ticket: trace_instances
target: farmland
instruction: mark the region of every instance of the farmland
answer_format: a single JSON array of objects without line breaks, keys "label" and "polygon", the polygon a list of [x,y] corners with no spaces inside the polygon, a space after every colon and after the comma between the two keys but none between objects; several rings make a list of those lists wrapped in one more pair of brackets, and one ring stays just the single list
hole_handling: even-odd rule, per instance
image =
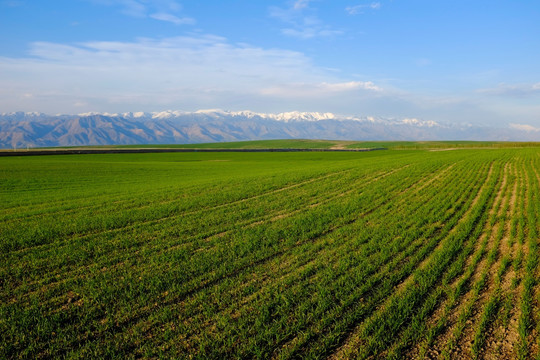
[{"label": "farmland", "polygon": [[402,150],[320,153],[196,153],[57,155],[0,158],[0,358],[175,358],[218,359],[365,358],[540,359],[540,289],[539,284],[540,148],[491,147],[450,151]]}]

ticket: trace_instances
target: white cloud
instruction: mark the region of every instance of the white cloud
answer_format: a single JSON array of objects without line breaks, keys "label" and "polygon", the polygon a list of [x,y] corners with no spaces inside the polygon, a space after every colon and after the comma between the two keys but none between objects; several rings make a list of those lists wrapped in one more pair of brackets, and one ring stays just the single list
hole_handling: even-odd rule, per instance
[{"label": "white cloud", "polygon": [[122,13],[129,16],[138,17],[145,17],[147,12],[146,6],[142,3],[138,1],[134,0],[110,0],[105,2],[109,5],[119,5],[122,9]]},{"label": "white cloud", "polygon": [[288,23],[293,23],[293,20],[295,16],[295,12],[290,9],[285,9],[273,6],[269,8],[269,13],[270,17],[272,17]]},{"label": "white cloud", "polygon": [[477,91],[484,94],[501,96],[520,97],[526,97],[540,94],[540,82],[529,84],[507,84],[503,83],[498,86],[494,88],[482,89]]},{"label": "white cloud", "polygon": [[524,124],[520,124],[510,123],[509,126],[510,128],[523,131],[530,132],[539,132],[540,130],[540,128],[534,127],[530,125]]},{"label": "white cloud", "polygon": [[158,20],[165,21],[173,23],[177,25],[186,24],[194,24],[195,20],[191,18],[185,17],[181,18],[171,14],[165,13],[156,13],[154,14],[150,14],[149,17]]},{"label": "white cloud", "polygon": [[[336,82],[335,75],[313,64],[310,58],[299,52],[279,49],[267,49],[241,44],[233,44],[221,37],[207,35],[203,36],[186,36],[163,39],[142,39],[132,42],[89,42],[69,45],[46,42],[38,42],[31,44],[30,58],[0,58],[0,77],[5,85],[0,93],[0,108],[13,110],[28,109],[49,112],[67,112],[76,104],[88,104],[88,110],[116,111],[121,110],[135,110],[142,105],[164,106],[176,108],[225,107],[230,103],[237,103],[261,93],[261,89],[279,84],[296,83],[316,84]],[[242,107],[250,107],[250,101],[246,100]],[[33,98],[24,97],[28,93],[33,93]],[[111,104],[117,107],[110,110]]]},{"label": "white cloud", "polygon": [[310,8],[309,4],[312,0],[299,0],[295,2],[288,8],[272,7],[269,8],[269,16],[275,18],[288,25],[287,27],[281,29],[281,33],[286,36],[295,37],[299,39],[307,39],[329,37],[343,34],[343,31],[335,29],[328,25],[323,23],[316,14],[316,9]]},{"label": "white cloud", "polygon": [[179,14],[183,7],[175,0],[88,0],[96,4],[120,7],[122,13],[129,16],[141,18],[151,18],[162,21],[170,22],[177,25],[184,24],[194,24],[195,20],[191,18],[183,16]]},{"label": "white cloud", "polygon": [[328,89],[330,91],[346,91],[362,89],[362,90],[379,91],[379,92],[384,90],[381,87],[377,86],[371,81],[364,82],[360,81],[349,81],[351,82],[333,83],[323,83],[319,86],[324,89]]},{"label": "white cloud", "polygon": [[[92,111],[111,112],[138,111],[157,111],[167,108],[189,110],[206,108],[247,109],[264,112],[280,112],[294,110],[425,118],[437,120],[465,121],[483,118],[495,119],[497,115],[487,114],[470,100],[447,101],[443,98],[424,96],[394,89],[389,85],[361,78],[356,81],[342,77],[341,73],[322,68],[301,52],[279,49],[268,49],[245,44],[235,44],[222,37],[207,35],[193,35],[162,39],[143,38],[132,42],[95,41],[68,45],[48,42],[31,43],[30,56],[22,58],[0,57],[0,75],[3,85],[0,89],[0,110],[5,111],[39,111],[49,113],[63,113]],[[518,115],[521,121],[536,124],[527,113]]]},{"label": "white cloud", "polygon": [[309,39],[317,37],[327,37],[344,34],[343,32],[338,30],[322,29],[317,28],[313,27],[307,27],[299,29],[290,28],[286,28],[281,30],[282,34],[289,36],[294,37],[301,39]]},{"label": "white cloud", "polygon": [[[248,109],[264,112],[280,112],[293,110],[314,111],[432,119],[440,122],[453,121],[477,123],[483,120],[507,125],[509,121],[537,126],[540,109],[534,96],[531,104],[494,100],[490,97],[472,93],[456,97],[451,94],[436,96],[410,92],[392,88],[392,82],[363,77],[346,77],[340,72],[318,66],[302,52],[233,43],[222,37],[207,35],[191,35],[163,39],[142,38],[131,42],[99,41],[70,44],[39,42],[30,44],[29,56],[21,58],[0,57],[0,77],[3,85],[0,89],[0,110],[5,111],[40,111],[48,113],[61,113],[93,111],[112,112],[161,110],[166,108],[192,110],[203,108]],[[520,86],[533,92],[540,90],[540,82]]]},{"label": "white cloud", "polygon": [[362,14],[365,9],[379,10],[381,6],[380,2],[373,2],[370,4],[363,4],[351,6],[347,6],[345,9],[348,14],[352,15]]},{"label": "white cloud", "polygon": [[296,10],[302,9],[308,7],[309,3],[312,0],[298,0],[294,3],[293,8]]},{"label": "white cloud", "polygon": [[351,81],[349,82],[340,82],[300,83],[279,84],[279,85],[265,88],[260,92],[263,94],[279,97],[296,98],[318,98],[338,95],[340,96],[346,93],[353,94],[357,94],[361,92],[365,95],[376,95],[377,92],[384,92],[382,88],[369,81],[365,82],[359,81]]},{"label": "white cloud", "polygon": [[79,108],[88,106],[88,103],[87,103],[83,101],[77,101],[73,103],[74,108],[75,107],[79,107]]}]

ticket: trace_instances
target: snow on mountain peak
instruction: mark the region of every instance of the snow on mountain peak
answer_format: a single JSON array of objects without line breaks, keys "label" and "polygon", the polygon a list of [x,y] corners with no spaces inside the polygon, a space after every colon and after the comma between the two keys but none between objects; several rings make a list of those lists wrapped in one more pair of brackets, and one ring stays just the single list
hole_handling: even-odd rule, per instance
[{"label": "snow on mountain peak", "polygon": [[122,113],[122,117],[131,119],[132,118],[138,118],[151,117],[151,115],[150,113],[142,112],[124,112],[126,113]]},{"label": "snow on mountain peak", "polygon": [[432,127],[440,125],[437,122],[428,120],[429,121],[418,120],[420,119],[414,118],[405,118],[400,121],[404,124],[419,126]]},{"label": "snow on mountain peak", "polygon": [[[303,112],[297,111],[278,113],[259,113],[248,110],[238,111],[229,111],[218,109],[205,109],[193,112],[196,114],[200,114],[216,118],[226,116],[252,118],[258,117],[264,119],[269,119],[287,122],[290,121],[313,121],[337,119],[336,115],[332,113],[308,112]],[[158,116],[154,115],[153,118],[161,118],[163,113]]]},{"label": "snow on mountain peak", "polygon": [[[369,123],[376,123],[390,125],[404,125],[430,128],[444,126],[434,121],[428,120],[423,120],[416,118],[390,118],[374,116],[360,116],[340,115],[329,112],[307,112],[295,111],[276,113],[261,113],[248,110],[237,111],[233,111],[218,109],[202,109],[197,111],[189,111],[169,110],[154,112],[137,112],[111,113],[89,112],[77,114],[78,117],[94,116],[98,115],[112,117],[120,117],[125,119],[138,120],[171,120],[187,118],[191,118],[191,115],[198,115],[197,117],[202,119],[226,121],[228,119],[261,119],[278,121],[287,123],[290,122],[312,122],[332,120],[339,121],[353,121]],[[33,119],[47,115],[35,112],[17,112],[15,113],[5,113],[0,115],[21,119]],[[71,116],[69,115],[58,115],[61,116]]]},{"label": "snow on mountain peak", "polygon": [[81,113],[77,114],[78,116],[83,117],[101,115],[101,116],[116,117],[120,115],[117,113],[99,112],[88,112],[84,113]]},{"label": "snow on mountain peak", "polygon": [[181,111],[177,111],[167,110],[165,111],[159,112],[155,112],[151,113],[151,117],[154,119],[168,119],[180,116],[180,115],[185,114],[185,113]]},{"label": "snow on mountain peak", "polygon": [[204,110],[200,110],[193,112],[196,114],[202,114],[216,118],[222,116],[234,115],[232,114],[235,114],[229,111],[225,111],[220,109],[202,109]]},{"label": "snow on mountain peak", "polygon": [[292,121],[313,121],[328,120],[332,120],[336,119],[336,115],[332,113],[308,112],[302,112],[294,111],[292,112],[287,112],[275,114],[274,113],[272,117],[273,119],[287,122]]}]

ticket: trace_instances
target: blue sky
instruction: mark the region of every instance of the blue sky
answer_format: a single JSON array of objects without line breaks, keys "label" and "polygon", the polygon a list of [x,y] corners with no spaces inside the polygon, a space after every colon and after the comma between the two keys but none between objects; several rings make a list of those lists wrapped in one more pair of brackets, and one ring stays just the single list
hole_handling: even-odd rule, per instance
[{"label": "blue sky", "polygon": [[384,0],[368,1],[293,0],[289,1],[146,0],[0,0],[0,112],[29,111],[56,113],[191,110],[214,108],[268,112],[317,111],[370,116],[413,117],[434,121],[496,125],[510,124],[540,128],[540,1],[483,1]]}]

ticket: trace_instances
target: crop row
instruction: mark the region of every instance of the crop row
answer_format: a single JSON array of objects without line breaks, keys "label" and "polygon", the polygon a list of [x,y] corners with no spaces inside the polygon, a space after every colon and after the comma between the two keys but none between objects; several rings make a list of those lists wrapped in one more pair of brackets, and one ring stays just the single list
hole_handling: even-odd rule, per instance
[{"label": "crop row", "polygon": [[[502,150],[465,150],[435,153],[414,151],[373,154],[227,154],[213,162],[215,154],[149,154],[123,158],[94,155],[75,165],[61,157],[51,157],[51,164],[26,164],[10,158],[13,168],[26,174],[12,174],[1,196],[7,198],[0,212],[2,230],[0,280],[0,353],[8,358],[116,357],[265,358],[327,358],[482,357],[490,356],[531,358],[538,355],[538,267],[539,157],[536,149],[506,149]],[[104,164],[107,170],[94,179],[91,170]],[[56,174],[60,168],[74,177],[67,181]],[[108,190],[105,183],[119,181]]]}]

